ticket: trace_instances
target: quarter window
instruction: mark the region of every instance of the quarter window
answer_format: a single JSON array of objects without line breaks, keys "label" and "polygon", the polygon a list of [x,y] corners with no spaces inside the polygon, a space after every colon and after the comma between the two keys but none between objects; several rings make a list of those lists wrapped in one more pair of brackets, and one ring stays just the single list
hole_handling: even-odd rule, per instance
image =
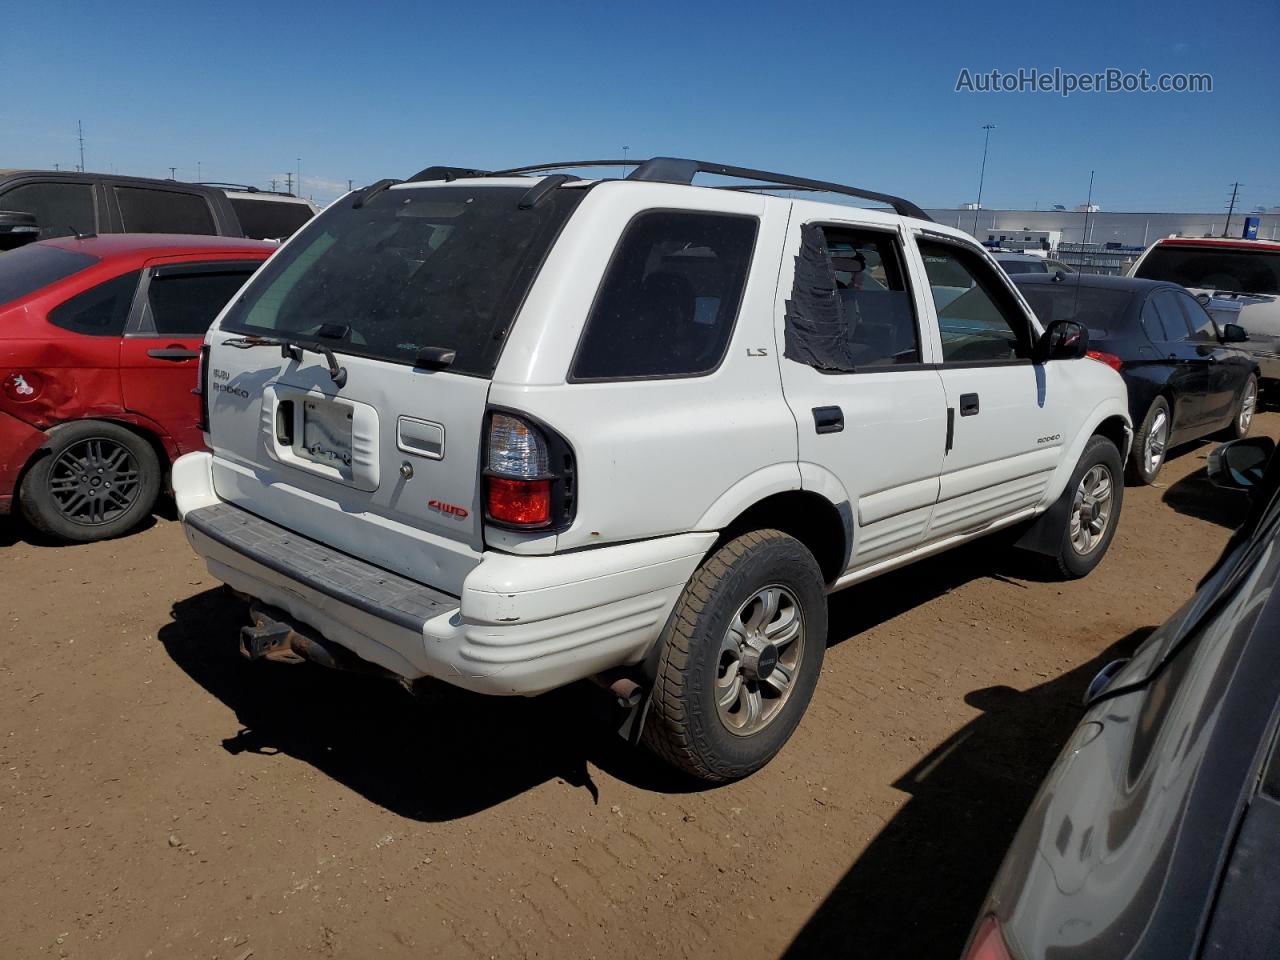
[{"label": "quarter window", "polygon": [[37,182],[18,186],[0,195],[0,209],[26,212],[36,216],[40,239],[55,237],[93,233],[96,229],[95,207],[91,183],[78,183]]},{"label": "quarter window", "polygon": [[1031,354],[1030,330],[1016,303],[988,265],[976,253],[958,246],[922,240],[919,245],[937,312],[944,362],[959,363],[1010,361],[1029,358]]},{"label": "quarter window", "polygon": [[719,365],[733,330],[746,283],[758,225],[754,217],[674,211],[655,211],[637,215],[625,230],[596,296],[572,368],[572,380],[591,380],[691,376],[709,372]]},{"label": "quarter window", "polygon": [[248,269],[220,272],[209,271],[175,275],[160,273],[153,276],[148,286],[147,297],[156,334],[180,337],[202,337],[219,312],[250,276],[252,271]]},{"label": "quarter window", "polygon": [[133,271],[105,282],[70,299],[49,313],[49,321],[55,325],[78,333],[97,336],[122,336],[137,286],[140,271]]},{"label": "quarter window", "polygon": [[115,187],[125,232],[213,235],[216,231],[208,202],[203,196],[175,191],[129,187]]}]

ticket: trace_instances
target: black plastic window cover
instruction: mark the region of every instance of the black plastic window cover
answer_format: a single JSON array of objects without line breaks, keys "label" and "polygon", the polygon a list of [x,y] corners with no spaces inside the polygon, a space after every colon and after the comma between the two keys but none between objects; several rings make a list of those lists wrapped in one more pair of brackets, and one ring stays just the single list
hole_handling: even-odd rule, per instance
[{"label": "black plastic window cover", "polygon": [[838,294],[834,268],[821,226],[806,224],[801,227],[801,249],[796,258],[792,294],[786,305],[784,320],[784,357],[820,369],[851,372],[855,369],[849,341],[849,332],[844,303]]}]

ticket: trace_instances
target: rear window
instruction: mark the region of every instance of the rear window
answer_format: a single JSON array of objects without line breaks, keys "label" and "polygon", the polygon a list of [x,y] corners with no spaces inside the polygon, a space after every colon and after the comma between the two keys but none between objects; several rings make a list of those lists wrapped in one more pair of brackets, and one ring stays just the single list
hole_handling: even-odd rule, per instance
[{"label": "rear window", "polygon": [[41,244],[31,244],[0,256],[0,305],[7,304],[64,279],[98,262],[98,258],[84,253],[69,251]]},{"label": "rear window", "polygon": [[999,260],[997,261],[1007,274],[1045,273],[1047,268],[1043,262],[1037,261],[1011,260]]},{"label": "rear window", "polygon": [[1104,332],[1118,328],[1133,295],[1131,291],[1078,285],[1068,280],[1047,284],[1020,284],[1019,288],[1044,328],[1055,321],[1068,320],[1078,322],[1094,331]]},{"label": "rear window", "polygon": [[1142,278],[1172,282],[1186,287],[1227,292],[1274,294],[1280,293],[1280,251],[1224,249],[1174,245],[1157,245],[1142,261],[1135,275]]},{"label": "rear window", "polygon": [[118,201],[125,232],[194,234],[199,235],[214,235],[216,231],[208,201],[201,195],[157,189],[126,187],[115,187],[115,194]]},{"label": "rear window", "polygon": [[308,224],[254,279],[223,320],[221,329],[266,336],[314,339],[323,325],[338,327],[341,336],[323,341],[335,350],[412,365],[425,347],[457,351],[449,371],[491,377],[509,328],[548,249],[585,191],[558,188],[531,209],[518,208],[529,187],[451,186],[385,190],[357,209],[352,198],[331,206]]},{"label": "rear window", "polygon": [[229,198],[236,213],[245,236],[254,239],[281,239],[289,236],[312,218],[312,210],[305,203],[263,199]]}]

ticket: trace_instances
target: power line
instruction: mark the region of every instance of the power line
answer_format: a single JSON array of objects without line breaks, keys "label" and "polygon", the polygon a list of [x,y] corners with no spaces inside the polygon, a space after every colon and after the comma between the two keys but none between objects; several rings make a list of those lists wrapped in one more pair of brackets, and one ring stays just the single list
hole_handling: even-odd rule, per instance
[{"label": "power line", "polygon": [[77,122],[79,146],[79,157],[80,155],[79,172],[85,172],[84,149],[84,142],[82,121],[78,120]]}]

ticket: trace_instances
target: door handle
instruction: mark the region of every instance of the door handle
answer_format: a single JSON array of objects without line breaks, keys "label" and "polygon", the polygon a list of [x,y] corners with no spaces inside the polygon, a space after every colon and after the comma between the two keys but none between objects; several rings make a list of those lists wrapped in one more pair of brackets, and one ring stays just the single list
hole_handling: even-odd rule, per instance
[{"label": "door handle", "polygon": [[176,362],[189,359],[193,359],[199,356],[199,351],[184,348],[171,347],[167,348],[157,348],[148,350],[147,355],[152,358],[167,360]]},{"label": "door handle", "polygon": [[841,432],[844,428],[844,418],[840,406],[826,406],[812,408],[816,433],[820,434]]},{"label": "door handle", "polygon": [[976,393],[962,394],[959,399],[959,405],[960,413],[961,417],[976,415],[980,412],[979,395]]}]

